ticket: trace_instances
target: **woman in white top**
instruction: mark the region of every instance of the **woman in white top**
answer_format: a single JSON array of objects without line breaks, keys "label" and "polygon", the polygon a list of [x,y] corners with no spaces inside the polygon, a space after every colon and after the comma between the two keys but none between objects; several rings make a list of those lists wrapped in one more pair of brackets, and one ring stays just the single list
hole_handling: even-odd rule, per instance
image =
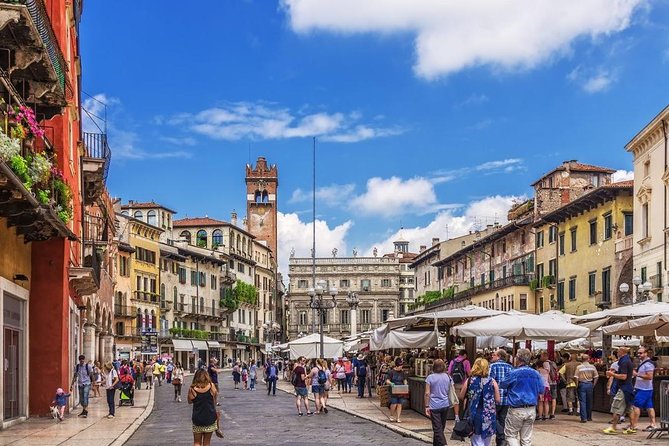
[{"label": "woman in white top", "polygon": [[119,377],[118,373],[111,363],[107,362],[103,368],[106,375],[106,384],[105,382],[107,400],[109,411],[107,418],[114,418],[115,414],[115,387],[119,381]]},{"label": "woman in white top", "polygon": [[179,361],[175,361],[171,376],[171,382],[174,387],[174,401],[181,402],[181,392],[183,381],[184,375],[184,371]]}]

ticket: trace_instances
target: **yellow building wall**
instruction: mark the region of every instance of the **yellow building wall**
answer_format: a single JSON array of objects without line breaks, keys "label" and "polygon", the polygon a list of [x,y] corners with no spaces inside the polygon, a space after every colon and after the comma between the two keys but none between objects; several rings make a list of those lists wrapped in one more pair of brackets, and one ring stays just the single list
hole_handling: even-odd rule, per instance
[{"label": "yellow building wall", "polygon": [[[160,290],[160,269],[159,264],[160,260],[159,231],[154,228],[131,222],[131,230],[129,240],[129,244],[134,248],[143,248],[155,252],[155,263],[153,264],[143,261],[138,260],[133,253],[130,265],[130,286],[132,291],[131,298],[136,299],[135,292],[137,290],[137,276],[142,274],[156,278],[156,288],[155,293],[159,296]],[[160,313],[160,306],[158,297],[155,303],[142,301],[141,302],[135,301],[134,306],[147,308],[155,310],[157,321],[157,327],[159,327]]]},{"label": "yellow building wall", "polygon": [[15,229],[7,227],[6,219],[2,218],[0,221],[0,275],[10,281],[13,281],[15,274],[22,274],[27,276],[29,280],[17,282],[22,288],[30,289],[30,285],[32,281],[31,270],[31,243],[24,243],[23,236],[18,236]]},{"label": "yellow building wall", "polygon": [[[530,290],[529,286],[520,285],[518,286],[512,286],[484,292],[477,294],[471,297],[472,305],[481,306],[489,309],[493,309],[501,311],[506,311],[513,310],[531,313],[535,313],[535,304],[534,293]],[[526,295],[526,308],[521,309],[521,294]]]}]

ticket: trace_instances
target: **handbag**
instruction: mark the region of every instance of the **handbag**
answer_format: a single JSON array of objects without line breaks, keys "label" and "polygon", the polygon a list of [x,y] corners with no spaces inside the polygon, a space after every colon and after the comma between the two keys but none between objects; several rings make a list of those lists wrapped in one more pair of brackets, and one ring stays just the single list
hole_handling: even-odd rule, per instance
[{"label": "handbag", "polygon": [[393,385],[395,386],[391,386],[391,394],[394,395],[407,395],[409,394],[409,390],[408,385]]},{"label": "handbag", "polygon": [[449,392],[449,401],[452,407],[453,406],[459,404],[459,399],[455,390],[455,389],[454,385],[452,381],[450,381]]},{"label": "handbag", "polygon": [[[473,424],[471,420],[470,412],[471,408],[471,401],[468,401],[467,407],[463,416],[460,420],[455,423],[453,430],[455,434],[461,437],[467,437],[471,436],[474,432],[474,428]],[[483,404],[483,383],[481,383],[481,390],[479,400],[479,404]],[[467,394],[471,383],[468,381]]]},{"label": "handbag", "polygon": [[181,385],[182,383],[180,378],[175,378],[173,379],[172,380],[172,384],[175,385]]}]

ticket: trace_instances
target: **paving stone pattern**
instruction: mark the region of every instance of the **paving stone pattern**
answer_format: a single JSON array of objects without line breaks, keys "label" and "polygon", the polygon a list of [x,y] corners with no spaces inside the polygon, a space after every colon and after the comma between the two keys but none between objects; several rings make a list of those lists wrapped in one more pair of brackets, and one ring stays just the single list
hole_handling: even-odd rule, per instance
[{"label": "paving stone pattern", "polygon": [[[332,409],[326,415],[297,416],[293,397],[286,393],[278,391],[276,397],[268,396],[262,383],[257,391],[234,390],[232,380],[221,374],[221,397],[222,425],[225,435],[225,439],[212,438],[212,445],[235,444],[246,445],[283,444],[312,446],[316,444],[379,445],[425,446],[424,442],[404,437],[372,422]],[[173,387],[164,383],[162,387],[156,387],[155,402],[152,413],[129,440],[124,444],[128,446],[175,445],[192,445],[191,416],[191,406],[186,403],[187,386],[190,382],[190,377],[186,377],[181,404],[173,402]]]}]

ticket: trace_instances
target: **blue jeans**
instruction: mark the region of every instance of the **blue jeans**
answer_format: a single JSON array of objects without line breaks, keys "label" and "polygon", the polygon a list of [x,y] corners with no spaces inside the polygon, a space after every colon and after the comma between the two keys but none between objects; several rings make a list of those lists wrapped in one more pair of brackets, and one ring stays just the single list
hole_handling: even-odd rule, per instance
[{"label": "blue jeans", "polygon": [[346,374],[346,389],[349,393],[352,389],[352,385],[353,377],[354,377],[352,373],[350,374]]},{"label": "blue jeans", "polygon": [[256,378],[250,378],[250,389],[253,390],[255,389],[256,382]]},{"label": "blue jeans", "polygon": [[80,385],[78,386],[79,394],[79,401],[81,405],[84,410],[86,409],[89,403],[89,394],[91,386],[90,384],[85,384],[87,385]]},{"label": "blue jeans", "polygon": [[107,402],[109,409],[109,415],[115,415],[115,389],[111,388],[113,389],[107,389],[106,392]]},{"label": "blue jeans", "polygon": [[358,397],[364,397],[365,386],[366,376],[358,376],[357,386],[358,388]]},{"label": "blue jeans", "polygon": [[593,383],[587,382],[580,382],[578,385],[578,395],[580,407],[580,416],[581,420],[592,420],[593,393]]},{"label": "blue jeans", "polygon": [[267,381],[268,390],[267,395],[270,395],[271,392],[274,396],[276,393],[276,388],[277,378],[268,378]]}]

